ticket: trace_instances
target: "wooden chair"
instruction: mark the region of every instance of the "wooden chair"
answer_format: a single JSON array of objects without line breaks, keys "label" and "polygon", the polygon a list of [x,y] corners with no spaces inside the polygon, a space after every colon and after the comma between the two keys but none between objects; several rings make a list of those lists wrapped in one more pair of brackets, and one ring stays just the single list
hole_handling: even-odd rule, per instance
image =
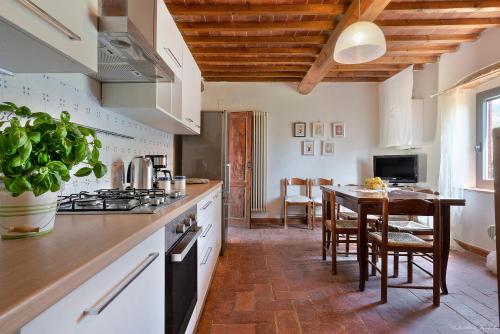
[{"label": "wooden chair", "polygon": [[322,207],[322,256],[324,261],[331,245],[332,269],[333,274],[337,274],[337,255],[357,255],[357,252],[349,252],[348,248],[346,248],[346,252],[337,252],[337,245],[344,243],[357,242],[357,238],[351,239],[352,236],[357,236],[359,227],[358,220],[352,220],[338,219],[336,213],[336,204],[335,193],[324,194],[323,195],[327,205]]},{"label": "wooden chair", "polygon": [[316,208],[321,207],[322,205],[322,195],[316,196],[313,193],[313,187],[330,186],[334,184],[334,179],[317,178],[315,179],[310,180],[309,185],[309,193],[311,201],[311,229],[314,229],[314,225],[316,217]]},{"label": "wooden chair", "polygon": [[[396,232],[404,232],[419,236],[424,239],[431,240],[433,235],[433,227],[428,226],[418,221],[416,216],[410,216],[405,219],[400,216],[389,216],[389,231]],[[393,267],[394,278],[399,276],[399,258],[397,252],[396,252],[394,256]],[[412,189],[412,191],[429,194],[439,195],[439,192],[436,192],[430,189]],[[432,261],[432,258],[425,256],[428,259]]]},{"label": "wooden chair", "polygon": [[[372,270],[378,270],[381,274],[381,300],[383,303],[387,302],[387,288],[406,288],[429,289],[433,289],[433,306],[440,306],[440,273],[441,269],[440,256],[440,204],[438,199],[431,200],[413,199],[390,201],[385,197],[382,207],[382,231],[368,232],[368,242],[371,243],[372,253],[372,260],[367,260],[372,266]],[[397,252],[400,257],[404,252],[408,258],[408,283],[413,283],[413,254],[418,253],[431,254],[433,258],[433,287],[423,286],[393,285],[388,285],[388,260],[389,252]],[[419,213],[420,216],[432,216],[434,220],[433,238],[432,242],[426,241],[410,233],[404,232],[389,232],[389,213],[398,214],[414,214]],[[377,254],[381,259],[381,268],[376,267],[377,263],[376,258]]]},{"label": "wooden chair", "polygon": [[[306,222],[309,226],[311,203],[309,192],[309,179],[293,178],[283,180],[284,188],[284,228],[286,229],[288,226],[288,210],[290,206],[304,207],[306,212],[305,216]],[[289,195],[288,190],[289,186],[297,186],[305,188],[305,195],[300,194],[298,195]]]}]

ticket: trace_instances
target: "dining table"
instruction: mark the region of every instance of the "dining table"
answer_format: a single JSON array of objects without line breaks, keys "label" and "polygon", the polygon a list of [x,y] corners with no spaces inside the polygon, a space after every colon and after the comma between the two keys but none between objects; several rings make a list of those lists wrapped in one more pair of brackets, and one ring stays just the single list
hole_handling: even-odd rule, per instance
[{"label": "dining table", "polygon": [[[452,206],[465,206],[465,199],[453,198],[447,198],[442,196],[415,191],[402,188],[390,188],[384,191],[379,191],[369,190],[365,187],[361,186],[322,186],[321,188],[323,195],[334,192],[335,193],[336,203],[358,214],[358,222],[359,226],[357,240],[357,249],[359,268],[359,290],[363,291],[365,287],[365,282],[368,277],[368,267],[367,263],[368,251],[367,235],[368,225],[368,215],[380,215],[382,210],[382,200],[387,197],[389,201],[409,199],[419,199],[430,200],[439,199],[441,217],[440,221],[441,227],[441,252],[440,252],[442,268],[441,273],[441,289],[443,294],[448,294],[446,279],[447,268],[450,249],[450,221],[451,217],[450,212]],[[323,196],[323,207],[326,208],[328,204],[326,199],[329,196]]]}]

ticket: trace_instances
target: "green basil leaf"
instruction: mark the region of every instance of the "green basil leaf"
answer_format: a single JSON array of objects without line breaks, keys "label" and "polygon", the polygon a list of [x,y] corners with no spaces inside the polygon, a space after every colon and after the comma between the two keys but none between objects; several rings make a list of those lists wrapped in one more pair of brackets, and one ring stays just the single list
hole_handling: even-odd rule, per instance
[{"label": "green basil leaf", "polygon": [[94,174],[97,178],[101,178],[106,174],[107,170],[107,168],[103,163],[99,162],[95,164],[93,168]]},{"label": "green basil leaf", "polygon": [[71,117],[70,118],[70,114],[66,111],[63,111],[60,116],[61,121],[65,122],[69,122]]},{"label": "green basil leaf", "polygon": [[22,117],[29,117],[31,115],[31,111],[28,107],[24,106],[22,106],[18,108],[17,109],[15,112],[16,115]]},{"label": "green basil leaf", "polygon": [[50,189],[52,192],[56,192],[60,190],[61,189],[62,179],[60,175],[56,172],[50,172],[49,175],[51,181],[51,185]]},{"label": "green basil leaf", "polygon": [[78,177],[84,177],[90,175],[92,172],[92,168],[87,167],[83,167],[79,169],[74,175]]},{"label": "green basil leaf", "polygon": [[66,127],[62,124],[58,124],[54,133],[55,138],[61,139],[66,137],[67,136],[67,132]]},{"label": "green basil leaf", "polygon": [[24,145],[28,140],[28,138],[24,129],[18,128],[13,128],[9,133],[8,137],[10,146],[11,146],[15,149],[16,149]]},{"label": "green basil leaf", "polygon": [[27,141],[24,146],[23,146],[18,149],[18,153],[22,160],[22,164],[24,164],[29,158],[32,151],[32,145],[30,141]]},{"label": "green basil leaf", "polygon": [[76,145],[75,150],[75,162],[80,162],[84,160],[86,156],[87,150],[87,145],[84,143],[86,142],[80,142]]},{"label": "green basil leaf", "polygon": [[98,148],[102,148],[102,143],[99,139],[95,139],[93,142],[94,146]]},{"label": "green basil leaf", "polygon": [[37,159],[38,164],[43,165],[47,164],[49,157],[47,153],[43,152],[42,152],[38,154]]},{"label": "green basil leaf", "polygon": [[99,161],[99,151],[95,146],[92,150],[91,158],[91,162],[95,163]]},{"label": "green basil leaf", "polygon": [[29,134],[29,138],[31,142],[35,143],[35,144],[40,142],[41,138],[41,133],[39,132],[33,132]]},{"label": "green basil leaf", "polygon": [[[13,193],[21,194],[26,191],[31,191],[32,187],[30,183],[26,178],[22,176],[18,176],[10,182],[8,186],[9,187],[7,190]],[[7,188],[7,183],[6,186]]]}]

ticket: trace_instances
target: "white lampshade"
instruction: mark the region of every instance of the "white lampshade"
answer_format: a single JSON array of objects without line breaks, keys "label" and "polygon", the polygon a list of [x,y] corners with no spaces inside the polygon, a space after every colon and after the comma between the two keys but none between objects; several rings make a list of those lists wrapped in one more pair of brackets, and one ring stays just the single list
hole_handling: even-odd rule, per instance
[{"label": "white lampshade", "polygon": [[340,35],[335,46],[334,55],[334,59],[337,63],[346,64],[356,64],[365,63],[377,59],[386,53],[386,41],[382,30],[377,25],[372,22],[364,21],[359,21],[347,27]]}]

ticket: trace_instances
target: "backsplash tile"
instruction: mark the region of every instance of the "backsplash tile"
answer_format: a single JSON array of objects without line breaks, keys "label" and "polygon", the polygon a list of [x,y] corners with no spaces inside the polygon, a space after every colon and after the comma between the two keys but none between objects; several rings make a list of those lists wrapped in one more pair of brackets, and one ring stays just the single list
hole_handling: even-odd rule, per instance
[{"label": "backsplash tile", "polygon": [[[101,107],[99,101],[92,92],[92,84],[97,85],[85,76],[76,74],[17,74],[14,76],[0,75],[0,101],[8,101],[27,106],[34,112],[42,111],[58,117],[61,111],[66,110],[71,114],[72,121],[92,127],[134,137],[134,139],[128,139],[101,133],[97,134],[103,145],[101,152],[101,159],[108,167],[108,172],[106,176],[98,180],[92,176],[81,178],[72,178],[64,187],[63,194],[85,191],[92,191],[99,188],[109,188],[111,184],[111,165],[113,161],[122,160],[126,167],[132,158],[137,155],[156,154],[168,154],[168,167],[172,170],[173,142],[173,135],[148,126]],[[0,121],[6,119],[7,115],[0,113]]]}]

